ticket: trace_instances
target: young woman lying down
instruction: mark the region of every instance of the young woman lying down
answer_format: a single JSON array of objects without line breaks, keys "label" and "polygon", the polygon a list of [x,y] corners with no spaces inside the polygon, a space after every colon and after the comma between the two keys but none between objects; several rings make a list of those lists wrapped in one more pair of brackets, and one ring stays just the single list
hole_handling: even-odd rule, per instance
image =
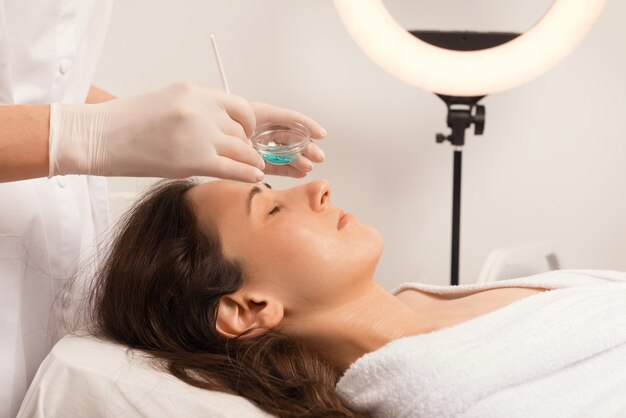
[{"label": "young woman lying down", "polygon": [[99,336],[151,354],[166,371],[193,386],[243,395],[271,414],[282,417],[513,417],[626,416],[626,274],[606,271],[562,271],[492,283],[452,287],[407,283],[388,293],[373,280],[384,244],[379,233],[333,204],[330,184],[319,180],[285,190],[272,190],[269,185],[219,181],[197,184],[186,180],[163,183],[147,194],[128,215],[94,284],[91,304],[93,311],[92,331]]}]

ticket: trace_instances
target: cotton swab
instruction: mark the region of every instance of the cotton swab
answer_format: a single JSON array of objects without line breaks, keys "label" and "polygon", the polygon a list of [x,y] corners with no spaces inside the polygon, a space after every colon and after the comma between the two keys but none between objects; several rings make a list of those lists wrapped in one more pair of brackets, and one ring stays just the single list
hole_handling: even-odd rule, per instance
[{"label": "cotton swab", "polygon": [[230,90],[228,84],[222,64],[222,63],[217,45],[216,40],[214,35],[210,35],[213,50],[220,74],[221,80],[224,90],[228,93],[230,93]]}]

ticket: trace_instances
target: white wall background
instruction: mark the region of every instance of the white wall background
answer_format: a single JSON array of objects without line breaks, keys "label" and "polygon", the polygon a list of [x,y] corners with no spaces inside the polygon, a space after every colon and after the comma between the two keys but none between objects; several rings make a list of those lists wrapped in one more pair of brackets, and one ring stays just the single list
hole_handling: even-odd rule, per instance
[{"label": "white wall background", "polygon": [[[187,0],[183,2],[160,0],[121,0],[116,3],[95,83],[121,97],[159,88],[178,80],[190,80],[220,89],[219,79],[210,49],[209,34],[216,34],[232,92],[253,99],[299,110],[318,120],[329,132],[323,146],[328,160],[309,175],[309,179],[326,178],[332,183],[334,201],[381,231],[387,242],[376,280],[388,289],[403,281],[449,284],[452,187],[452,151],[449,145],[435,144],[435,132],[447,132],[445,106],[435,95],[399,82],[372,63],[349,38],[329,0]],[[488,115],[484,136],[468,135],[464,154],[461,249],[461,284],[474,282],[487,255],[492,248],[539,240],[555,241],[565,268],[600,268],[626,270],[626,143],[624,123],[626,116],[626,1],[609,0],[606,10],[588,37],[565,61],[540,78],[519,88],[484,99]],[[401,24],[411,29],[524,31],[537,21],[552,2],[548,0],[386,0],[388,8]],[[149,179],[110,179],[111,200],[114,217]],[[289,187],[304,180],[268,178],[275,188]]]}]

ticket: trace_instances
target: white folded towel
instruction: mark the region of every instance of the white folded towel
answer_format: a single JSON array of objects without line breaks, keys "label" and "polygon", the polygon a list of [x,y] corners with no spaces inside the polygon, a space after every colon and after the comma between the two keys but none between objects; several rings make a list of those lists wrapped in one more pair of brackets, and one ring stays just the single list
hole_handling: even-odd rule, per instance
[{"label": "white folded towel", "polygon": [[552,290],[525,297],[496,310],[456,325],[429,333],[397,339],[355,361],[339,380],[336,389],[343,401],[352,408],[368,412],[372,417],[485,418],[626,417],[626,273],[607,271],[570,270],[545,273],[528,277],[489,283],[455,286],[441,286],[407,283],[394,290],[394,294],[409,288],[440,294],[462,294],[477,289],[504,287],[540,287]]}]

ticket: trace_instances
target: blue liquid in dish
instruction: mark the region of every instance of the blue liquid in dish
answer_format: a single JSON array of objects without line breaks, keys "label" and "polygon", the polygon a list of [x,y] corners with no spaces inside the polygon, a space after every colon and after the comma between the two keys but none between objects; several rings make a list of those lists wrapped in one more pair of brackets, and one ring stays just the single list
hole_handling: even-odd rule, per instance
[{"label": "blue liquid in dish", "polygon": [[288,164],[295,160],[296,156],[297,155],[278,155],[266,154],[262,154],[262,158],[266,161],[272,164],[277,165],[283,165]]}]

